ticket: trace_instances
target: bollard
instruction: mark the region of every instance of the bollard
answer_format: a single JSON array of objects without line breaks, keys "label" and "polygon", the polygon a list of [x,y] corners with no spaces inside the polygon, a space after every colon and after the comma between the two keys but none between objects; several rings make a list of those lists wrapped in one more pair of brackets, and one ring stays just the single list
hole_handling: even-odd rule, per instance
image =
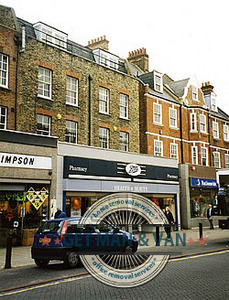
[{"label": "bollard", "polygon": [[160,227],[158,226],[156,226],[156,246],[160,246],[160,237],[159,233],[160,229],[159,231]]},{"label": "bollard", "polygon": [[203,224],[201,223],[199,223],[199,238],[202,239],[203,237]]},{"label": "bollard", "polygon": [[11,268],[11,263],[12,247],[12,234],[10,233],[7,238],[6,254],[5,265],[5,269],[7,269]]}]

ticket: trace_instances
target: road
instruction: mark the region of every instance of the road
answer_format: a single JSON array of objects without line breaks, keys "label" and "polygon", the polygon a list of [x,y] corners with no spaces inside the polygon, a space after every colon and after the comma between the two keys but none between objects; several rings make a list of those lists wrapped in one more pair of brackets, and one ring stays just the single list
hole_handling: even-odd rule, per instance
[{"label": "road", "polygon": [[[158,300],[189,299],[215,299],[220,300],[229,299],[229,287],[228,283],[229,273],[229,250],[225,251],[203,254],[170,260],[166,266],[158,276],[149,282],[141,286],[134,288],[115,288],[102,284],[85,272],[85,268],[80,268],[73,270],[64,269],[62,265],[52,265],[47,269],[42,270],[35,267],[17,269],[4,271],[4,281],[9,283],[3,288],[12,286],[12,281],[14,286],[30,282],[31,286],[26,286],[0,294],[1,299],[47,299],[51,300],[66,299],[94,300],[127,299],[135,299],[142,300],[154,299]],[[58,277],[60,279],[53,281],[49,281],[33,286],[33,282],[43,279],[48,280]],[[77,272],[79,276],[75,276]]]}]

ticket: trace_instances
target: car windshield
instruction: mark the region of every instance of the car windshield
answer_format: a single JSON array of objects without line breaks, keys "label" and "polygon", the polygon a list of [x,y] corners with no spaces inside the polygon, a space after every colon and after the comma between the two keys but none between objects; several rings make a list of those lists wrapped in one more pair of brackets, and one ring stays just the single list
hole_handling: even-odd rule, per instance
[{"label": "car windshield", "polygon": [[58,220],[54,221],[44,223],[40,228],[39,227],[38,233],[58,233],[59,229],[60,229],[63,222],[64,221]]}]

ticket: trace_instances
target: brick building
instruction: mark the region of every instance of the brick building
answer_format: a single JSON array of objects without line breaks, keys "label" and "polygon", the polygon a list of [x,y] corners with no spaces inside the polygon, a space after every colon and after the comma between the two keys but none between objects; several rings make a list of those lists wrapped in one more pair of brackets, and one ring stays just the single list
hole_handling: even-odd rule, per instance
[{"label": "brick building", "polygon": [[[213,90],[213,86],[208,82],[199,87],[196,81],[190,78],[177,81],[172,80],[169,76],[156,71],[146,72],[147,70],[142,69],[138,76],[141,82],[140,95],[140,144],[141,152],[150,154],[156,156],[168,157],[178,159],[180,166],[181,211],[182,223],[183,226],[189,228],[193,226],[197,226],[200,220],[205,221],[207,226],[206,212],[209,203],[217,204],[215,198],[217,193],[216,174],[216,168],[228,167],[229,157],[228,131],[229,121],[229,116],[217,107],[216,95]],[[134,64],[134,56],[139,62],[139,55],[136,53],[131,53],[131,60]],[[163,202],[170,204],[164,197]]]},{"label": "brick building", "polygon": [[16,128],[16,116],[18,96],[18,81],[19,59],[18,59],[20,48],[20,37],[21,35],[15,14],[12,8],[5,7],[1,7],[0,14],[1,12],[0,31],[1,29],[0,40],[0,129],[5,129],[7,128],[13,130]]},{"label": "brick building", "polygon": [[[154,70],[149,72],[149,57],[144,48],[129,52],[127,61],[109,52],[109,43],[105,36],[89,41],[87,46],[82,46],[68,39],[68,34],[41,22],[32,24],[16,17],[13,9],[0,6],[2,18],[0,44],[1,71],[0,98],[1,128],[21,131],[40,135],[57,136],[60,142],[71,146],[71,155],[74,156],[73,145],[84,145],[128,152],[142,153],[174,160],[180,162],[181,200],[182,219],[184,226],[189,227],[198,222],[198,218],[205,216],[207,204],[211,202],[216,193],[215,168],[229,167],[229,116],[217,107],[216,96],[210,83],[204,83],[200,88],[195,80],[189,78],[175,81],[166,74]],[[162,207],[174,205],[174,197],[170,195],[152,195],[152,199]],[[200,180],[205,180],[206,186],[198,186]]]}]

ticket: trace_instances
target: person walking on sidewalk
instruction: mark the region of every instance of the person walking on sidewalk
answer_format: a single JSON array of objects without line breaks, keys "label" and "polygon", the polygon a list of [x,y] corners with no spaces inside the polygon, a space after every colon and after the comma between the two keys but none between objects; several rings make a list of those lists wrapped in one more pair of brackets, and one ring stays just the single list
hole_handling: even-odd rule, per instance
[{"label": "person walking on sidewalk", "polygon": [[[168,205],[165,209],[165,216],[167,217],[169,224],[170,225],[174,225],[174,219],[172,214],[171,211],[170,212]],[[171,236],[171,226],[165,226],[165,230],[167,234],[167,238],[169,238],[170,240]]]},{"label": "person walking on sidewalk", "polygon": [[209,205],[208,209],[207,210],[207,217],[209,221],[210,227],[210,229],[214,229],[212,217],[213,213],[212,205]]}]

